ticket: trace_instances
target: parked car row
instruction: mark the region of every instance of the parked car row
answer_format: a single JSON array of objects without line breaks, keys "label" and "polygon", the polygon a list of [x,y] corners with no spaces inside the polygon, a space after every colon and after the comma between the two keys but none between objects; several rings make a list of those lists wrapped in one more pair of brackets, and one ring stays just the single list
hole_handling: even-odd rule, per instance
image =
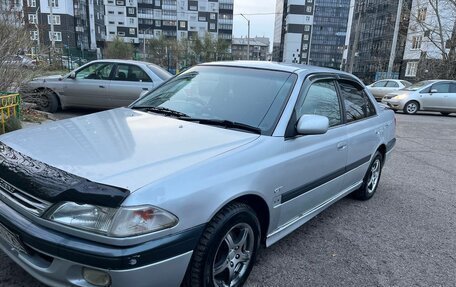
[{"label": "parked car row", "polygon": [[456,113],[456,81],[452,80],[430,80],[418,82],[414,84],[401,80],[382,80],[367,86],[369,90],[375,97],[375,98],[388,106],[395,111],[402,111],[407,114],[414,114],[420,111],[428,111],[439,112],[445,116],[451,113]]}]

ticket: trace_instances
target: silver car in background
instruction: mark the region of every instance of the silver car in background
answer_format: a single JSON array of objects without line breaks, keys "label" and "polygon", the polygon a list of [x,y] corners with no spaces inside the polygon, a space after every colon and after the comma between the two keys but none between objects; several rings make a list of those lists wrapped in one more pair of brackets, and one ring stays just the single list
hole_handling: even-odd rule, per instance
[{"label": "silver car in background", "polygon": [[366,86],[366,87],[373,95],[377,101],[381,101],[383,97],[387,94],[398,90],[403,89],[413,84],[409,82],[404,80],[390,79],[384,79],[386,80],[382,80],[378,81]]},{"label": "silver car in background", "polygon": [[387,105],[394,110],[401,110],[407,114],[414,114],[420,111],[434,111],[439,112],[443,115],[448,115],[451,113],[456,113],[456,81],[444,80],[430,80],[426,81],[422,81],[404,89],[388,94],[382,99],[382,103]]},{"label": "silver car in background", "polygon": [[36,278],[51,286],[107,287],[242,286],[252,269],[260,244],[269,247],[349,193],[361,200],[370,199],[377,191],[382,169],[395,146],[395,120],[393,111],[377,104],[360,80],[352,75],[340,71],[303,65],[290,65],[265,62],[220,62],[198,65],[168,81],[126,108],[121,108],[52,123],[0,136],[0,235],[0,249]]},{"label": "silver car in background", "polygon": [[34,102],[43,110],[49,112],[56,112],[59,108],[64,109],[71,107],[78,107],[104,109],[127,106],[137,99],[143,92],[151,90],[173,76],[170,73],[156,65],[144,62],[125,60],[97,60],[86,64],[75,70],[63,76],[57,75],[37,78],[27,84],[21,91],[26,101]]}]

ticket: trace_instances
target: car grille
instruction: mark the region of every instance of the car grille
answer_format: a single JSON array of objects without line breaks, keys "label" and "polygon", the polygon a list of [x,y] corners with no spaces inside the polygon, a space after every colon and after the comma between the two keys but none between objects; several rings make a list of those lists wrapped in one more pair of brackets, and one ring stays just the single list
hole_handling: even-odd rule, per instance
[{"label": "car grille", "polygon": [[37,216],[41,216],[52,204],[31,195],[19,189],[0,178],[0,198],[6,203],[14,208],[15,207],[28,212],[32,214]]}]

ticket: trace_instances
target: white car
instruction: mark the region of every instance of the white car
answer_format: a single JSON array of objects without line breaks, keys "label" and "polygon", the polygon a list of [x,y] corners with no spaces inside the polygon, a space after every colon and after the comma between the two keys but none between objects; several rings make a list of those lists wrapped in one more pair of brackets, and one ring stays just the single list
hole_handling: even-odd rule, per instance
[{"label": "white car", "polygon": [[372,83],[374,84],[368,85],[366,86],[369,91],[373,94],[376,99],[376,100],[380,101],[386,94],[405,88],[412,85],[410,82],[404,80],[390,79],[384,79],[386,80],[382,80]]},{"label": "white car", "polygon": [[451,113],[456,113],[456,81],[444,80],[431,80],[427,81],[422,81],[402,90],[387,94],[382,100],[382,102],[394,110],[402,110],[407,114],[414,114],[421,110],[426,111],[435,111],[439,112],[443,115],[448,115]]}]

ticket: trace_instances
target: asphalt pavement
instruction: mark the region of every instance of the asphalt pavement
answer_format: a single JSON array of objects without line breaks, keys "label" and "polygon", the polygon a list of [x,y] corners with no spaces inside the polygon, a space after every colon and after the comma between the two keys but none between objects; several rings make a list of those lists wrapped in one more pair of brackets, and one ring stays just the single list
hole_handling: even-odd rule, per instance
[{"label": "asphalt pavement", "polygon": [[[443,117],[437,114],[422,114],[413,116],[397,113],[397,144],[391,159],[384,168],[379,187],[375,196],[367,202],[360,202],[348,197],[340,201],[290,235],[269,248],[260,250],[257,261],[246,286],[456,286],[456,116]],[[44,287],[0,252],[0,286],[17,287]]]}]

